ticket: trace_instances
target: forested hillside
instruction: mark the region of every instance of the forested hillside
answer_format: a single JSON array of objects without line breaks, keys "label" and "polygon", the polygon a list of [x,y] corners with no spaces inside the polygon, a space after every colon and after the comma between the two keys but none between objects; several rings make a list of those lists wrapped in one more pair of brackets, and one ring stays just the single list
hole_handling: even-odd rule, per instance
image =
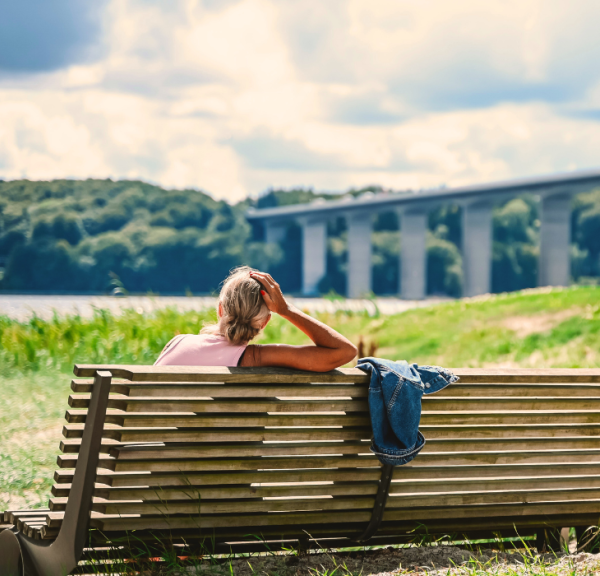
[{"label": "forested hillside", "polygon": [[[167,190],[139,181],[86,180],[58,180],[49,182],[20,180],[0,183],[0,289],[14,291],[108,292],[117,284],[130,292],[185,293],[206,293],[215,290],[230,268],[243,263],[269,269],[287,291],[298,291],[301,284],[300,259],[300,228],[291,224],[280,246],[267,245],[262,241],[260,231],[252,229],[243,216],[249,206],[268,207],[311,201],[319,197],[329,200],[339,196],[334,194],[318,194],[310,190],[272,190],[255,200],[250,199],[233,206],[196,190]],[[494,214],[493,291],[513,290],[532,286],[536,284],[539,225],[537,205],[533,198],[521,197],[496,209]],[[428,292],[459,296],[462,288],[460,210],[449,205],[430,214],[428,240]],[[600,276],[600,190],[576,198],[573,216],[573,277]],[[391,213],[375,218],[373,239],[373,287],[377,294],[394,294],[398,288],[400,235],[396,216]],[[328,234],[328,274],[320,283],[321,292],[345,293],[346,241],[346,223],[341,219],[330,223]],[[348,191],[353,195],[380,192],[378,187]]]}]

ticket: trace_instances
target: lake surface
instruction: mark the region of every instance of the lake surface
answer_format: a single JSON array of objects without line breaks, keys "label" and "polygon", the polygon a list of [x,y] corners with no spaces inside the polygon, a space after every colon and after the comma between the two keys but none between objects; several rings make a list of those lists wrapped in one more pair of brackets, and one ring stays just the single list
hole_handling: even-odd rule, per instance
[{"label": "lake surface", "polygon": [[[205,309],[214,307],[217,301],[215,297],[173,296],[132,296],[122,297],[83,295],[0,295],[0,315],[23,321],[35,315],[44,319],[51,319],[54,313],[61,315],[71,315],[78,314],[83,317],[92,317],[95,309],[106,309],[116,314],[125,309],[133,309],[140,313],[150,313],[160,308],[172,307],[180,311]],[[419,301],[413,301],[390,298],[380,298],[373,301],[365,299],[330,300],[319,298],[289,298],[297,307],[308,312],[333,312],[337,310],[366,311],[373,316],[376,312],[376,306],[382,314],[393,314],[402,312],[412,308],[430,306],[447,300],[445,299],[430,299]]]}]

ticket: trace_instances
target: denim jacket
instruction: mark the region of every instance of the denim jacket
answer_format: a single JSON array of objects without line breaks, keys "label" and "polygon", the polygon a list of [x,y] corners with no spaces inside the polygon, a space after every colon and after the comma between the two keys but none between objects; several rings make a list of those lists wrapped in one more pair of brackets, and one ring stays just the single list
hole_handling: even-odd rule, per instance
[{"label": "denim jacket", "polygon": [[425,439],[418,428],[421,414],[421,395],[434,393],[457,381],[458,377],[448,370],[438,366],[420,366],[402,361],[397,362],[376,358],[361,358],[356,367],[371,374],[368,397],[373,436],[371,450],[383,464],[400,465],[405,464],[415,458],[425,444]]}]

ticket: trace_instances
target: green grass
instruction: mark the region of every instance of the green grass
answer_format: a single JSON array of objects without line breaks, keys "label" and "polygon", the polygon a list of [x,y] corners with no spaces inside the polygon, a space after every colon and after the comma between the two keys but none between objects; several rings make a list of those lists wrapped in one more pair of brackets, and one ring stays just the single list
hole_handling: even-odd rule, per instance
[{"label": "green grass", "polygon": [[[204,322],[214,322],[214,311],[180,313],[173,310],[162,310],[148,316],[130,310],[119,316],[99,309],[92,318],[58,317],[45,321],[35,317],[23,323],[0,316],[0,507],[46,504],[60,438],[73,363],[152,364],[169,338],[178,333],[197,333]],[[454,367],[600,367],[600,287],[576,287],[568,290],[532,291],[450,302],[391,316],[370,316],[365,313],[341,312],[317,315],[320,319],[342,332],[357,344],[360,337],[367,343],[378,343],[377,356]],[[260,343],[283,342],[294,344],[307,342],[307,338],[287,322],[275,317],[260,339]]]}]

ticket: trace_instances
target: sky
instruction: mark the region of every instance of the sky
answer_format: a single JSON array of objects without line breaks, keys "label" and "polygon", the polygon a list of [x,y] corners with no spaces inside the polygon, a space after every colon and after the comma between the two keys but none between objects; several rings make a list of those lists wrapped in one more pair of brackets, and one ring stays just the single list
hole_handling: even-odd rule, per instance
[{"label": "sky", "polygon": [[600,44],[597,40],[600,2],[593,0],[297,0],[0,0],[0,179],[106,178],[141,179],[174,188],[193,187],[232,203],[274,187],[307,187],[333,191],[375,184],[394,189],[414,189],[471,184],[600,167]]}]

